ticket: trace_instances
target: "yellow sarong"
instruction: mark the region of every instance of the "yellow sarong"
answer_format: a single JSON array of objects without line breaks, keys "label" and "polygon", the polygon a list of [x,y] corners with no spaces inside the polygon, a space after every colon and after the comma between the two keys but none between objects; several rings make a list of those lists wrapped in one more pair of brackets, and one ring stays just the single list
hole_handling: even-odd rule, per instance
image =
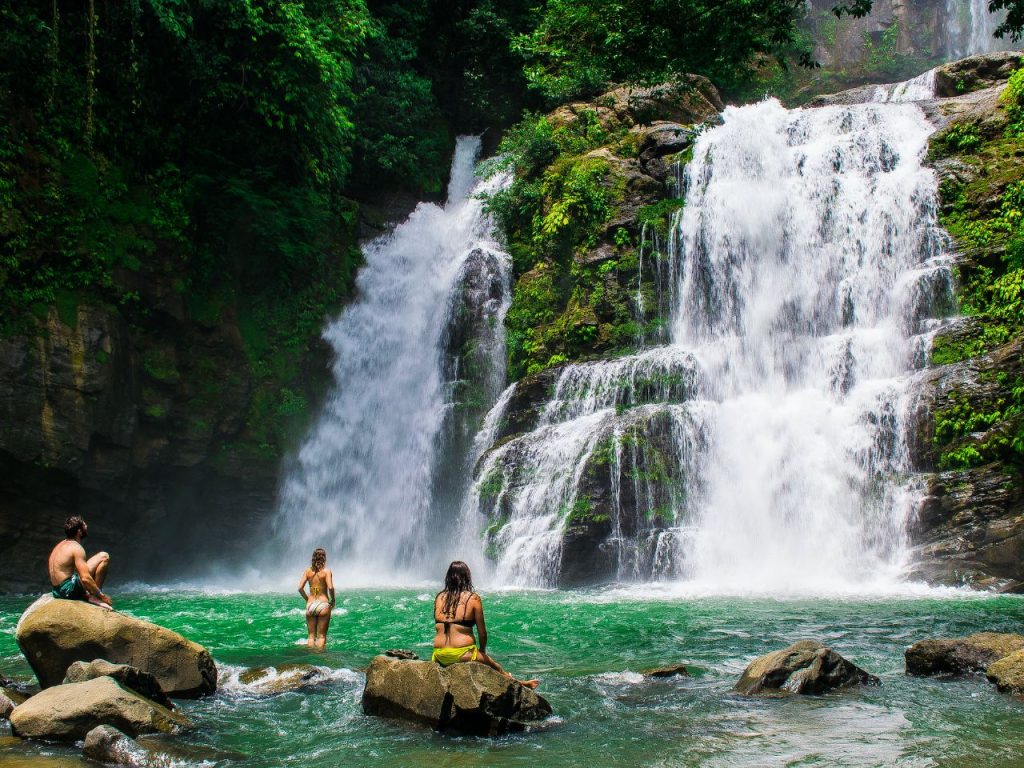
[{"label": "yellow sarong", "polygon": [[477,646],[474,644],[462,647],[457,647],[435,648],[432,654],[431,661],[436,662],[445,667],[460,661],[467,652],[472,651],[471,661],[476,661],[477,657]]}]

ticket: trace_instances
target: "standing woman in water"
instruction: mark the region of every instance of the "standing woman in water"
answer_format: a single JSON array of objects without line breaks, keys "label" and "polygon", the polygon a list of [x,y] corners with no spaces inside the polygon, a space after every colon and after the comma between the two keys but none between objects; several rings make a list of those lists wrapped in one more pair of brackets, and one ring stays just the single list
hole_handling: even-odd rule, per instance
[{"label": "standing woman in water", "polygon": [[[317,548],[313,553],[310,567],[305,570],[300,580],[298,590],[306,604],[305,616],[308,634],[307,647],[323,650],[326,645],[327,634],[331,618],[331,614],[336,602],[332,571],[326,567],[326,551],[322,548]],[[310,588],[308,597],[305,590],[307,582]]]},{"label": "standing woman in water", "polygon": [[[469,567],[463,561],[453,561],[446,572],[444,589],[435,596],[433,608],[436,634],[433,643],[434,649],[431,660],[445,667],[458,662],[477,661],[488,665],[503,675],[515,679],[492,658],[486,654],[487,635],[481,598],[474,592]],[[536,688],[539,681],[534,680],[516,681],[529,688]],[[475,625],[479,635],[479,646],[472,631]]]}]

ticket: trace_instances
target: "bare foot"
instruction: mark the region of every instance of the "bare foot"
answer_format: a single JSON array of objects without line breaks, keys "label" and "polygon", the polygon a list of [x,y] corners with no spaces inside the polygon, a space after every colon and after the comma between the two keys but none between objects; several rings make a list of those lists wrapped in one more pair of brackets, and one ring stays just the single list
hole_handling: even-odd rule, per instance
[{"label": "bare foot", "polygon": [[519,683],[525,687],[532,689],[536,689],[540,683],[539,679],[530,679],[532,680],[518,681]]},{"label": "bare foot", "polygon": [[112,606],[93,596],[89,596],[87,599],[87,602],[98,607],[102,608],[106,610],[113,610]]}]

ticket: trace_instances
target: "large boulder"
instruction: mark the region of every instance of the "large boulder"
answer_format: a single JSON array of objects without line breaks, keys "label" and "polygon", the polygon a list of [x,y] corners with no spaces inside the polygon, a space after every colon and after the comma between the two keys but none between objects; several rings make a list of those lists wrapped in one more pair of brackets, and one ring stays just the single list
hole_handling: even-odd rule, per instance
[{"label": "large boulder", "polygon": [[548,702],[532,690],[480,663],[458,663],[445,668],[433,662],[396,659],[377,655],[370,664],[362,699],[363,710],[365,714],[401,719],[423,724],[439,730],[452,730],[467,734],[494,736],[525,729],[528,723],[541,721],[553,712]]},{"label": "large boulder", "polygon": [[879,679],[853,664],[831,649],[816,641],[804,640],[793,644],[787,648],[755,659],[745,670],[735,688],[740,694],[749,695],[772,693],[820,694],[830,690],[858,685],[879,685]]},{"label": "large boulder", "polygon": [[56,686],[46,689],[15,708],[10,718],[13,732],[20,737],[60,741],[73,741],[84,738],[89,731],[100,725],[110,725],[129,735],[156,732],[170,732],[189,723],[184,717],[121,687],[116,681],[108,676],[82,682]]},{"label": "large boulder", "polygon": [[988,680],[996,684],[999,691],[1019,696],[1024,696],[1024,650],[1019,650],[993,663],[987,668],[986,673]]},{"label": "large boulder", "polygon": [[915,643],[905,651],[906,674],[918,676],[949,675],[955,676],[983,672],[994,662],[1024,648],[1024,635],[984,632],[960,638],[946,639],[929,639]]},{"label": "large boulder", "polygon": [[211,655],[205,648],[164,627],[78,601],[54,599],[47,594],[31,605],[22,616],[16,630],[16,640],[43,688],[61,684],[69,666],[78,661],[105,659],[111,662],[129,665],[154,676],[165,693],[171,697],[192,698],[216,691],[217,671]]},{"label": "large boulder", "polygon": [[78,661],[69,666],[63,681],[64,684],[80,682],[106,676],[111,677],[123,687],[172,710],[174,705],[161,688],[158,680],[152,675],[127,664],[115,664],[103,659],[98,659],[91,662]]}]

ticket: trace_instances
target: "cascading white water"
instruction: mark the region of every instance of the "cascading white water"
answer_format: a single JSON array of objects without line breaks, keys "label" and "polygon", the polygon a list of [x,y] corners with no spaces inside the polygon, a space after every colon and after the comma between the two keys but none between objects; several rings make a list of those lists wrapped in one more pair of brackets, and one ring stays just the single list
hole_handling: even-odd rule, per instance
[{"label": "cascading white water", "polygon": [[[826,589],[896,579],[905,554],[904,533],[916,499],[907,456],[905,419],[915,364],[920,364],[920,338],[936,325],[930,318],[949,305],[951,284],[945,240],[936,223],[935,179],[921,162],[932,128],[914,104],[871,104],[790,111],[768,101],[724,112],[724,124],[701,135],[688,170],[686,201],[670,254],[674,306],[671,344],[618,360],[572,365],[562,370],[535,428],[485,454],[465,510],[468,516],[485,512],[492,524],[485,534],[502,582],[538,585],[566,579],[565,548],[573,546],[575,519],[608,531],[604,544],[588,549],[592,557],[609,557],[609,569],[620,578],[680,577],[723,591]],[[607,472],[610,493],[597,489],[600,509],[592,508],[593,475]]]},{"label": "cascading white water", "polygon": [[927,329],[919,320],[936,296],[949,290],[948,262],[937,225],[934,175],[920,164],[932,128],[915,105],[868,105],[789,111],[772,101],[726,112],[724,126],[698,140],[691,169],[692,184],[682,218],[681,279],[672,337],[700,360],[718,406],[706,478],[707,494],[690,523],[684,574],[695,580],[738,589],[757,584],[794,588],[813,580],[818,587],[891,578],[902,563],[907,518],[913,513],[912,495],[903,476],[908,472],[905,415],[914,348],[910,337]]},{"label": "cascading white water", "polygon": [[[470,308],[500,330],[508,298],[508,258],[491,238],[491,224],[474,192],[494,190],[508,179],[497,177],[480,187],[473,173],[480,146],[479,138],[462,136],[457,144],[445,207],[423,203],[393,233],[365,247],[366,264],[357,277],[357,298],[323,334],[335,351],[335,389],[286,478],[277,519],[279,538],[289,541],[288,561],[305,562],[314,546],[325,546],[339,581],[367,583],[433,576],[449,551],[435,545],[434,530],[451,538],[449,530],[440,530],[446,511],[432,508],[435,473],[444,460],[444,429],[451,407],[452,382],[444,380],[447,334],[466,308],[460,290],[469,264],[501,273],[484,277],[502,284],[499,299],[477,290],[482,307]],[[500,388],[504,379],[504,343],[486,345],[494,369],[483,383],[484,390]],[[499,392],[486,391],[487,407]]]},{"label": "cascading white water", "polygon": [[1005,11],[991,13],[988,9],[989,0],[946,0],[947,32],[948,36],[947,53],[952,59],[1004,50],[1011,50],[1015,48],[1009,38],[994,38],[994,31],[1005,18]]}]

